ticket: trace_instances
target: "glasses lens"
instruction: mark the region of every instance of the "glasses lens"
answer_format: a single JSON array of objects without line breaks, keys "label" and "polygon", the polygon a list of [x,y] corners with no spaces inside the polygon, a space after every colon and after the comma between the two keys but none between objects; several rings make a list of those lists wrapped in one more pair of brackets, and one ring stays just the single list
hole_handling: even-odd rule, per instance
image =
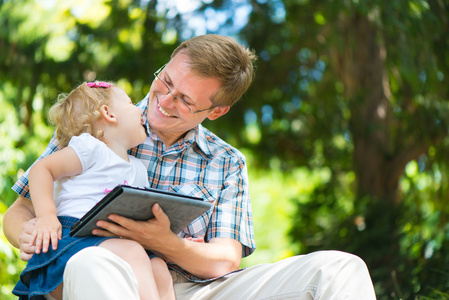
[{"label": "glasses lens", "polygon": [[169,88],[162,78],[157,73],[155,74],[156,80],[156,81],[160,90],[165,94],[171,93],[170,89]]},{"label": "glasses lens", "polygon": [[195,110],[193,106],[186,103],[184,99],[179,97],[176,97],[182,104],[190,113],[194,113],[194,109]]},{"label": "glasses lens", "polygon": [[160,71],[154,74],[160,91],[164,94],[167,95],[169,94],[175,99],[182,104],[183,109],[191,113],[194,113],[194,109],[188,104],[187,104],[185,100],[180,97],[174,95],[171,90],[166,83],[160,76]]}]

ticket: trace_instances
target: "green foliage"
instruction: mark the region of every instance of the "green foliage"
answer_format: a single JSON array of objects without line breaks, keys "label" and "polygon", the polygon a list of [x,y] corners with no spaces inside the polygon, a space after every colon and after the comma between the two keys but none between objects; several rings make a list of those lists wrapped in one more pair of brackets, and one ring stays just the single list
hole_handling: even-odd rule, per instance
[{"label": "green foliage", "polygon": [[[251,119],[251,132],[257,132],[257,142],[245,138],[246,132],[238,132],[238,126],[233,134],[243,136],[238,141],[253,150],[260,167],[268,168],[273,160],[279,161],[285,173],[299,166],[306,166],[313,170],[325,167],[330,170],[330,179],[322,182],[306,195],[299,194],[292,198],[297,207],[292,224],[291,235],[300,253],[323,249],[339,249],[359,254],[368,264],[380,299],[389,299],[393,295],[406,299],[431,294],[431,288],[444,293],[448,289],[428,265],[444,265],[437,253],[443,253],[447,219],[447,186],[442,179],[447,172],[448,118],[448,54],[441,51],[448,45],[447,4],[429,1],[254,1],[252,17],[241,34],[261,57],[255,84],[237,110],[231,112],[236,119]],[[407,163],[419,165],[415,174],[404,173]]]},{"label": "green foliage", "polygon": [[[448,25],[449,5],[444,1],[400,1],[294,0],[238,1],[229,0],[197,2],[193,8],[178,9],[171,1],[139,1],[125,0],[103,1],[45,1],[18,0],[0,2],[0,141],[1,215],[17,196],[9,188],[43,150],[52,132],[45,115],[59,92],[68,92],[82,80],[114,80],[137,101],[145,95],[152,81],[152,73],[168,60],[171,52],[179,41],[200,33],[215,32],[233,36],[255,49],[259,57],[255,82],[243,99],[225,116],[205,125],[227,141],[243,150],[248,158],[251,191],[258,250],[242,263],[247,266],[257,263],[274,261],[290,255],[323,249],[339,249],[359,254],[369,265],[379,299],[449,299],[448,273],[445,269],[449,255],[449,211],[446,198],[449,194],[448,133],[449,34]],[[1,297],[6,296],[23,265],[3,237],[0,241],[0,261]]]},{"label": "green foliage", "polygon": [[[251,167],[254,165],[254,156],[249,153],[246,153],[249,169],[251,199],[253,210],[253,216],[255,227],[255,234],[257,249],[255,253],[244,260],[244,266],[248,266],[263,263],[273,262],[291,256],[296,252],[302,252],[302,249],[298,249],[292,245],[288,234],[292,221],[294,225],[301,220],[295,218],[294,214],[295,210],[295,203],[291,200],[300,197],[299,202],[305,202],[307,197],[313,192],[316,187],[329,180],[330,174],[327,168],[310,170],[304,167],[298,168],[287,174],[283,173],[280,168],[273,163],[269,172]],[[322,222],[328,222],[328,220],[321,219]]]},{"label": "green foliage", "polygon": [[[0,207],[0,217],[18,196],[10,189],[20,175],[28,168],[43,151],[53,131],[47,122],[46,113],[60,92],[68,92],[81,81],[106,80],[115,81],[128,92],[133,99],[140,100],[147,92],[152,79],[152,71],[147,70],[155,70],[168,59],[176,39],[161,43],[161,33],[154,30],[155,23],[158,18],[149,3],[148,11],[143,10],[138,3],[95,1],[44,1],[19,0],[0,2],[0,152],[2,159],[0,163],[1,192]],[[0,242],[0,279],[1,285],[0,298],[5,299],[13,298],[10,292],[25,264],[18,259],[18,252],[10,246],[2,234]]]}]

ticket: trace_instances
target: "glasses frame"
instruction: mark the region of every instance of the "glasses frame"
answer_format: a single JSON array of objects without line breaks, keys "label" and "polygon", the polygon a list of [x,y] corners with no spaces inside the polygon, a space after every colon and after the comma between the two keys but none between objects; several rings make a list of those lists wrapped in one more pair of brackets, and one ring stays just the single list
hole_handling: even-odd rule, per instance
[{"label": "glasses frame", "polygon": [[210,110],[216,107],[217,106],[213,106],[207,109],[195,110],[194,111],[189,107],[193,105],[195,108],[194,104],[188,104],[186,100],[185,100],[181,97],[174,95],[172,91],[165,81],[159,77],[160,73],[164,70],[167,64],[164,64],[163,66],[154,73],[155,79],[156,80],[158,80],[163,83],[166,88],[167,88],[167,93],[164,95],[166,95],[170,94],[173,98],[179,100],[189,111],[189,113],[194,114]]}]

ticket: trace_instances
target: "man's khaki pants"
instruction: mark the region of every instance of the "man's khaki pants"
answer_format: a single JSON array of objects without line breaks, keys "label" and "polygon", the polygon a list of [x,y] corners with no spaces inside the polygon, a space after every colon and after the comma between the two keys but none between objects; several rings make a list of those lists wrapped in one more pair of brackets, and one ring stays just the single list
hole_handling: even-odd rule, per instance
[{"label": "man's khaki pants", "polygon": [[[208,284],[202,283],[193,283],[188,281],[178,273],[171,271],[173,279],[176,296],[178,300],[189,299],[257,300],[274,299],[318,299],[322,300],[331,299],[342,299],[367,300],[376,299],[371,279],[365,263],[358,257],[347,253],[336,251],[322,251],[304,255],[291,257],[272,264],[264,264],[251,267]],[[137,281],[129,265],[123,260],[111,252],[101,247],[89,247],[79,252],[69,260],[64,275],[64,300],[86,300],[93,299],[124,300],[139,299],[137,289]]]}]

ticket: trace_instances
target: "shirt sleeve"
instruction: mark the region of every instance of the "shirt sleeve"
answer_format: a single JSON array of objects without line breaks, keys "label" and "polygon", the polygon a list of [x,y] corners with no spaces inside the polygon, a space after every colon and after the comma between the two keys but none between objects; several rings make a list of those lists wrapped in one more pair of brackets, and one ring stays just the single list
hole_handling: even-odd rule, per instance
[{"label": "shirt sleeve", "polygon": [[218,237],[226,237],[235,239],[242,243],[243,247],[242,257],[250,255],[256,248],[254,233],[251,204],[249,194],[247,170],[246,165],[244,160],[239,158],[235,163],[235,158],[224,164],[226,177],[222,189],[219,194],[209,224],[207,232],[207,240]]},{"label": "shirt sleeve", "polygon": [[102,152],[97,150],[101,147],[106,147],[99,140],[95,138],[91,135],[87,133],[80,134],[82,135],[72,137],[68,145],[70,147],[75,151],[81,163],[83,171],[85,171],[90,168],[99,161]]},{"label": "shirt sleeve", "polygon": [[[29,187],[28,180],[29,173],[31,166],[27,169],[27,170],[18,180],[13,186],[12,189],[13,190],[20,196],[30,199]],[[44,151],[39,157],[33,164],[52,153],[62,149],[54,134],[53,135],[49,143]]]}]

